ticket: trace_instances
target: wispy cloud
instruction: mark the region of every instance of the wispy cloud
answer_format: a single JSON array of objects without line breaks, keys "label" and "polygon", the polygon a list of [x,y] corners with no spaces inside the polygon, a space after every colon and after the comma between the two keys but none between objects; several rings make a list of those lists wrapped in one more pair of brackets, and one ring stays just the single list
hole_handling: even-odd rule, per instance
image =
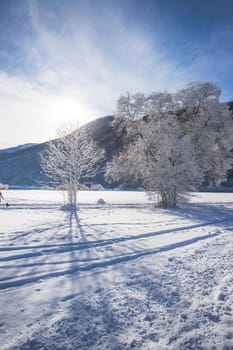
[{"label": "wispy cloud", "polygon": [[[188,80],[187,72],[183,71],[176,63],[166,57],[167,52],[160,47],[156,47],[154,37],[153,41],[138,32],[132,31],[122,19],[120,14],[115,10],[107,8],[102,11],[100,18],[83,16],[83,8],[80,17],[78,12],[69,16],[69,23],[65,24],[59,33],[54,32],[38,14],[38,9],[34,3],[30,3],[30,10],[32,23],[37,35],[36,45],[33,49],[29,48],[29,56],[33,57],[35,63],[38,68],[37,73],[34,77],[37,82],[49,88],[73,95],[88,105],[91,105],[97,114],[112,113],[116,100],[119,94],[128,90],[133,91],[141,90],[145,91],[169,89],[175,89]],[[53,21],[57,20],[51,16]]]},{"label": "wispy cloud", "polygon": [[184,66],[183,66],[191,80],[195,80],[210,81],[218,85],[222,90],[222,100],[229,101],[233,98],[232,86],[233,60],[232,62],[233,43],[232,39],[233,35],[233,28],[223,28],[214,30],[209,37],[209,41],[192,42],[187,44],[188,48],[185,51],[189,53],[184,59]]},{"label": "wispy cloud", "polygon": [[[8,137],[1,140],[3,145],[33,141],[40,142],[55,136],[55,125],[61,121],[78,119],[83,123],[97,117],[113,113],[115,108],[116,99],[123,93],[128,92],[142,91],[147,92],[164,90],[173,91],[184,86],[189,80],[208,79],[213,76],[214,65],[226,58],[230,63],[230,58],[220,54],[212,58],[212,48],[223,40],[221,34],[214,35],[212,41],[206,47],[191,45],[188,51],[189,57],[185,60],[174,58],[168,48],[161,44],[159,33],[154,32],[153,38],[139,31],[136,26],[132,27],[126,22],[118,8],[109,2],[109,6],[99,6],[95,12],[88,1],[72,2],[72,7],[65,6],[66,2],[55,2],[60,6],[52,9],[53,2],[48,2],[47,7],[43,7],[45,2],[35,1],[27,1],[27,8],[32,35],[21,43],[23,47],[24,57],[24,64],[21,71],[4,73],[0,73],[0,99],[2,114],[7,121],[3,126],[3,135],[13,134],[13,141]],[[210,65],[210,58],[213,60]]]}]

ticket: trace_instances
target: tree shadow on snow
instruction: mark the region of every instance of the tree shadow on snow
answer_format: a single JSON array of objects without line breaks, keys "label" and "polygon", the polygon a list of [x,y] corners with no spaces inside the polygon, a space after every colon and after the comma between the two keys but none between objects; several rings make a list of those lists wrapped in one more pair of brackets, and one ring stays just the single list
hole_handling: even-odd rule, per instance
[{"label": "tree shadow on snow", "polygon": [[[195,237],[191,238],[182,239],[178,242],[169,244],[169,234],[178,233],[182,233],[188,230],[197,229],[213,225],[221,228],[225,228],[233,224],[232,210],[221,205],[211,204],[187,204],[186,206],[175,210],[166,210],[166,212],[175,216],[198,222],[190,225],[185,224],[178,227],[132,235],[100,240],[87,240],[87,232],[83,228],[89,226],[81,224],[79,212],[75,211],[67,211],[67,217],[68,227],[67,242],[60,244],[50,244],[10,247],[4,247],[0,248],[2,252],[12,251],[12,254],[0,257],[0,263],[10,263],[12,260],[12,265],[4,266],[3,268],[12,268],[15,261],[23,260],[23,263],[15,265],[16,273],[10,277],[0,279],[0,289],[4,289],[23,285],[35,282],[39,280],[66,275],[71,277],[73,294],[77,288],[77,273],[84,271],[90,271],[93,275],[93,282],[98,288],[98,280],[95,271],[109,267],[119,266],[120,264],[135,260],[139,258],[173,250],[182,247],[191,245],[199,241],[207,240],[214,237],[219,233],[216,230],[209,233],[204,233]],[[142,239],[151,238],[168,234],[167,244],[155,248],[145,249],[141,242]],[[113,254],[104,256],[100,259],[95,249],[111,249],[114,247]],[[49,266],[47,270],[39,271],[35,271],[35,267],[45,266]],[[124,243],[130,243],[130,249],[123,251]],[[61,258],[65,252],[68,258],[65,262]],[[57,260],[50,261],[51,256],[56,256]],[[31,270],[25,273],[25,267],[31,268]],[[18,274],[20,268],[24,273]],[[38,261],[34,261],[36,258],[42,258]],[[61,265],[67,264],[64,268]]]},{"label": "tree shadow on snow", "polygon": [[[122,275],[126,274],[128,268],[125,263],[144,257],[170,251],[212,238],[218,234],[216,231],[188,239],[184,239],[175,243],[165,244],[161,247],[146,249],[141,245],[141,239],[177,233],[212,225],[223,228],[233,224],[232,203],[228,203],[226,207],[218,204],[188,204],[175,210],[167,210],[163,212],[178,218],[195,221],[189,225],[185,224],[178,227],[160,230],[127,236],[116,237],[110,239],[87,241],[87,231],[83,230],[89,226],[84,223],[82,226],[80,217],[81,213],[73,210],[67,212],[66,218],[68,225],[67,243],[59,245],[44,245],[44,251],[50,254],[57,254],[65,252],[69,254],[69,267],[65,270],[45,273],[38,276],[28,276],[16,281],[0,281],[0,288],[4,289],[38,281],[39,279],[57,277],[65,275],[70,278],[70,292],[60,302],[65,304],[70,313],[53,323],[52,329],[44,328],[39,334],[35,333],[28,341],[21,345],[17,346],[17,350],[30,349],[68,349],[72,350],[101,349],[121,350],[131,348],[142,349],[147,338],[156,344],[159,336],[152,328],[160,311],[164,312],[164,323],[167,328],[171,327],[167,314],[164,310],[172,310],[181,301],[180,282],[179,277],[174,269],[169,277],[169,271],[157,274],[145,269],[146,276],[136,278],[136,272],[132,277],[127,277],[127,282],[123,285],[123,290],[127,288],[127,293],[119,289],[115,291],[113,287],[105,289],[99,282],[99,273],[109,267],[113,268],[118,267]],[[94,249],[130,242],[130,252],[119,249],[117,255],[102,259],[97,258]],[[94,287],[93,292],[81,297],[77,297],[80,283],[79,272],[91,272],[91,281]],[[121,334],[125,335],[131,327],[139,333],[133,335],[132,339],[118,336]],[[25,258],[25,254],[19,254],[18,259]],[[142,321],[136,326],[132,324],[138,320]],[[62,264],[61,260],[53,263]],[[156,210],[151,214],[156,216]]]},{"label": "tree shadow on snow", "polygon": [[223,226],[233,223],[233,202],[228,202],[226,203],[205,203],[207,204],[201,203],[187,203],[179,208],[170,211],[170,213],[176,216],[181,218],[188,219],[199,222],[200,224],[203,223],[203,225],[210,225],[212,224],[218,226]]},{"label": "tree shadow on snow", "polygon": [[[216,204],[187,204],[179,209],[171,210],[166,210],[165,212],[184,219],[187,219],[198,222],[190,225],[179,223],[179,227],[172,228],[131,235],[126,235],[107,239],[87,240],[87,232],[82,227],[88,228],[90,226],[81,223],[78,211],[67,211],[67,222],[62,225],[68,229],[67,239],[69,241],[64,243],[30,245],[1,247],[0,251],[5,252],[9,251],[8,255],[0,257],[0,263],[13,263],[2,267],[10,269],[15,261],[23,260],[23,263],[19,263],[15,266],[17,279],[13,278],[0,279],[0,288],[3,289],[35,282],[41,278],[49,278],[72,274],[83,271],[93,271],[96,269],[116,265],[145,256],[167,251],[186,246],[202,240],[208,239],[217,235],[216,231],[209,234],[203,234],[193,238],[187,239],[171,244],[166,244],[159,248],[145,249],[140,245],[141,239],[151,238],[159,236],[185,232],[186,230],[199,229],[213,225],[222,228],[229,228],[233,223],[233,213],[230,207],[233,203],[228,203],[227,206]],[[112,256],[111,258],[99,260],[94,251],[100,248],[116,247],[130,241],[130,251],[124,252],[118,250],[117,256]],[[37,273],[32,269],[38,266],[44,266],[58,266],[57,271],[53,269],[45,272]],[[68,262],[70,266],[60,270],[59,267],[68,263],[58,259],[60,255],[66,253],[69,255]],[[31,268],[30,273],[18,274],[19,269],[25,269],[26,267]],[[40,234],[49,229],[45,227],[41,229],[34,230],[34,233]],[[50,262],[49,259],[53,255],[58,257],[57,261]],[[41,258],[40,261],[34,261],[36,257]],[[156,216],[156,210],[151,214]],[[61,227],[60,223],[57,228]],[[162,209],[159,209],[160,214]]]}]

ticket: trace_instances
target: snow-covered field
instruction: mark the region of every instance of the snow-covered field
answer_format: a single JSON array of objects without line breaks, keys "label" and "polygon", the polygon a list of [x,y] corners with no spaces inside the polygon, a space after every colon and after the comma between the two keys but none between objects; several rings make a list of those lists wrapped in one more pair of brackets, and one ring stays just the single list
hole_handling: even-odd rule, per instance
[{"label": "snow-covered field", "polygon": [[[233,348],[233,194],[209,193],[192,195],[190,202],[175,210],[166,210],[155,208],[148,202],[143,192],[80,192],[79,197],[80,208],[77,213],[61,210],[63,203],[62,193],[53,191],[4,191],[5,199],[12,205],[7,209],[2,203],[0,212],[0,349],[87,350],[162,349],[205,349],[228,350]],[[99,198],[104,198],[106,204],[96,204]]]}]

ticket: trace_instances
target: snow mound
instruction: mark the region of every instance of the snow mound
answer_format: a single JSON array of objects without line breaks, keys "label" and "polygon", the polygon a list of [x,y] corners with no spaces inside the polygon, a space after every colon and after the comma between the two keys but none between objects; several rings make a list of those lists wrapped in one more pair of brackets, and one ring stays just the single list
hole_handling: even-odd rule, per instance
[{"label": "snow mound", "polygon": [[106,204],[106,203],[103,198],[99,198],[101,199],[98,199],[97,204],[102,205]]}]

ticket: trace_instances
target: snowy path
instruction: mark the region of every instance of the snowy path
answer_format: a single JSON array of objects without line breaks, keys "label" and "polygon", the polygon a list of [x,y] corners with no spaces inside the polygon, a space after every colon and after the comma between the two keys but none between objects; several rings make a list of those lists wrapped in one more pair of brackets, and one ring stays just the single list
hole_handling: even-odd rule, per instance
[{"label": "snowy path", "polygon": [[[142,193],[80,193],[80,210],[76,213],[60,210],[60,196],[57,192],[31,191],[9,191],[7,195],[12,205],[9,209],[0,208],[1,221],[0,236],[0,336],[2,349],[131,349],[233,349],[232,283],[233,251],[233,201],[231,194],[207,194],[194,196],[191,203],[177,210],[154,209]],[[95,204],[100,197],[105,199],[106,205],[99,206]]]}]

